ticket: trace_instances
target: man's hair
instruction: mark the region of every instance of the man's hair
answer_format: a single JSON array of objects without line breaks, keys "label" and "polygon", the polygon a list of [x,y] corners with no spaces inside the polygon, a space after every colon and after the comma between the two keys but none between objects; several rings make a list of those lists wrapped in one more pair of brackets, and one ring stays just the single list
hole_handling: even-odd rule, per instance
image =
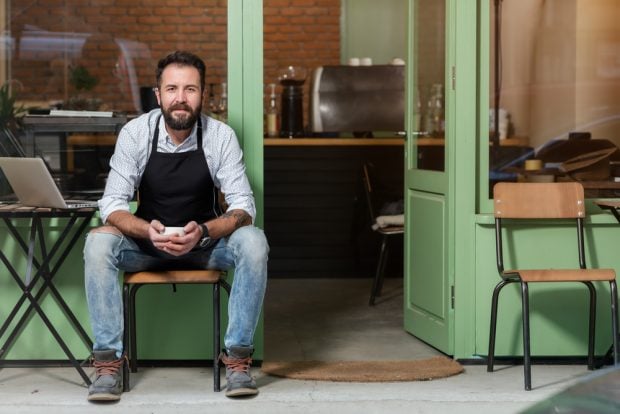
[{"label": "man's hair", "polygon": [[156,78],[157,86],[160,87],[162,74],[164,70],[168,65],[173,64],[184,66],[190,66],[194,67],[199,71],[201,86],[201,90],[205,91],[205,83],[206,67],[204,61],[199,57],[191,52],[183,51],[176,51],[163,58],[158,62],[156,73]]}]

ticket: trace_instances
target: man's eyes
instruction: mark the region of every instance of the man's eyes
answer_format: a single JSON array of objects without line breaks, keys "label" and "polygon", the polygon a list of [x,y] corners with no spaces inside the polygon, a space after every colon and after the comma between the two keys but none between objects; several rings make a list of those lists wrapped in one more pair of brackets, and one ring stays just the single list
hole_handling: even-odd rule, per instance
[{"label": "man's eyes", "polygon": [[[192,87],[184,89],[184,92],[189,93],[198,93],[199,91],[199,89],[194,87]],[[168,93],[173,93],[177,92],[178,89],[174,87],[168,87],[170,88],[165,88],[165,92]]]}]

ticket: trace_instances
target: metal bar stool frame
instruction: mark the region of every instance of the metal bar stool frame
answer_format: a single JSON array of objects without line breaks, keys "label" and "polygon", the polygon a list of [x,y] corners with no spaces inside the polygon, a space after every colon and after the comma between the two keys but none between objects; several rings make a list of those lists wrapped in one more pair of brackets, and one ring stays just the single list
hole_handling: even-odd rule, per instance
[{"label": "metal bar stool frame", "polygon": [[220,294],[220,286],[224,288],[230,297],[231,286],[224,280],[226,272],[218,269],[208,269],[204,270],[177,270],[130,272],[125,272],[123,286],[123,301],[124,323],[123,346],[127,358],[123,365],[123,392],[130,392],[130,372],[137,372],[136,308],[135,300],[137,291],[144,285],[163,284],[170,284],[174,286],[178,284],[211,284],[213,296],[213,371],[214,391],[218,393],[221,389],[220,380],[220,367],[219,360],[221,329]]}]

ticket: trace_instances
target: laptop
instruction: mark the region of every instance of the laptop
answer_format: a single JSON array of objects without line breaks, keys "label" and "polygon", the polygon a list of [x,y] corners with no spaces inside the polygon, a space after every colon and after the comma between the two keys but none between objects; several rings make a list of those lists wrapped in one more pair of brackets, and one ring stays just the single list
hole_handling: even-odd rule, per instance
[{"label": "laptop", "polygon": [[61,209],[94,208],[98,207],[97,201],[75,200],[65,200],[50,173],[43,159],[39,158],[13,157],[0,157],[0,167],[16,195],[20,203],[25,206],[55,208]]}]

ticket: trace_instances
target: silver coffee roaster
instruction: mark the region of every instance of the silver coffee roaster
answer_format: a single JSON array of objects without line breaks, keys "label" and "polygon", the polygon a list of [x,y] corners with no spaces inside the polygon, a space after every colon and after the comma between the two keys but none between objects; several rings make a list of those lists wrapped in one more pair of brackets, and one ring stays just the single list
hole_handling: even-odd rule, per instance
[{"label": "silver coffee roaster", "polygon": [[311,78],[309,108],[309,130],[315,136],[336,136],[342,133],[350,133],[358,137],[372,137],[374,132],[383,131],[395,134],[404,130],[405,97],[405,66],[389,65],[355,66],[336,65],[332,66],[320,66],[314,70]]}]

